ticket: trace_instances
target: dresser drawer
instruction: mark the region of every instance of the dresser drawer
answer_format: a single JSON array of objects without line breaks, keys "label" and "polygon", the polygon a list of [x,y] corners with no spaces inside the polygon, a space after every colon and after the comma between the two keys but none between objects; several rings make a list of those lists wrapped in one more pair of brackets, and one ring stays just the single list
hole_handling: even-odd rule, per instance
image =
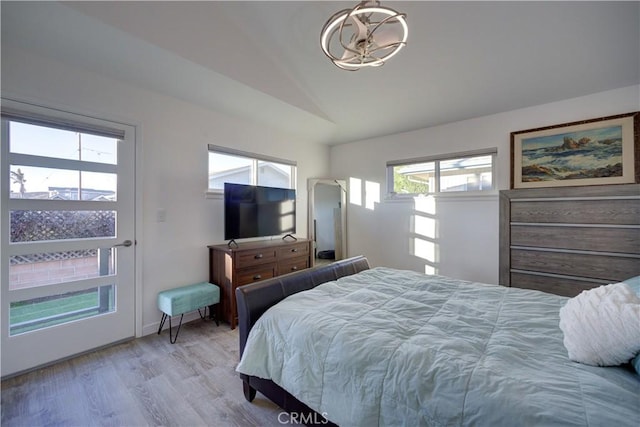
[{"label": "dresser drawer", "polygon": [[241,269],[237,270],[236,275],[236,286],[240,286],[248,284],[262,280],[274,277],[277,275],[276,268],[276,263],[266,264],[251,268]]},{"label": "dresser drawer", "polygon": [[299,243],[291,244],[284,247],[278,248],[278,259],[280,260],[305,256],[308,257],[309,251],[309,242],[301,242]]},{"label": "dresser drawer", "polygon": [[257,248],[255,249],[245,250],[236,252],[235,257],[236,257],[235,264],[238,269],[255,266],[267,263],[276,262],[278,248]]},{"label": "dresser drawer", "polygon": [[237,326],[237,310],[235,296],[235,291],[237,287],[254,283],[281,275],[309,268],[312,262],[310,246],[311,242],[302,238],[298,240],[285,240],[277,239],[241,243],[234,246],[227,244],[213,245],[209,246],[210,282],[219,286],[221,290],[220,302],[217,306],[218,316],[229,323],[232,330]]},{"label": "dresser drawer", "polygon": [[278,275],[286,274],[305,269],[310,267],[309,262],[309,256],[302,256],[304,257],[293,258],[278,262]]}]

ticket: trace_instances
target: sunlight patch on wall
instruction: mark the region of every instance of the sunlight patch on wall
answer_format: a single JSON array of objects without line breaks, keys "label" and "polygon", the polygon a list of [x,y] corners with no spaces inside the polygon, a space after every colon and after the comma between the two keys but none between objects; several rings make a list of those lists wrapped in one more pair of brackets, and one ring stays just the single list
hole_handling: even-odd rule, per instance
[{"label": "sunlight patch on wall", "polygon": [[350,203],[355,205],[362,206],[362,182],[359,178],[349,177],[349,199]]},{"label": "sunlight patch on wall", "polygon": [[380,202],[380,184],[376,182],[366,181],[365,184],[365,191],[366,203],[365,207],[368,209],[373,210],[375,209],[375,204]]},{"label": "sunlight patch on wall", "polygon": [[435,218],[431,217],[427,217],[417,214],[412,217],[413,219],[413,229],[415,234],[426,237],[432,239],[436,239],[436,222]]},{"label": "sunlight patch on wall", "polygon": [[349,202],[354,205],[363,206],[370,210],[374,210],[376,203],[380,203],[380,183],[368,181],[363,182],[360,178],[349,177]]},{"label": "sunlight patch on wall", "polygon": [[429,265],[425,265],[425,274],[427,274],[431,275],[436,274],[436,271],[434,266]]},{"label": "sunlight patch on wall", "polygon": [[432,196],[428,196],[424,197],[414,197],[414,207],[415,211],[427,214],[434,215],[436,214],[436,207],[435,198]]},{"label": "sunlight patch on wall", "polygon": [[421,239],[417,237],[413,239],[413,243],[415,255],[427,261],[425,265],[425,274],[435,274],[436,244],[432,241]]},{"label": "sunlight patch on wall", "polygon": [[413,237],[411,243],[413,255],[426,261],[425,270],[425,274],[436,274],[436,269],[438,258],[438,247],[437,240],[438,238],[437,227],[436,205],[434,196],[418,197],[414,199],[414,213],[411,218],[411,224]]},{"label": "sunlight patch on wall", "polygon": [[295,230],[295,202],[290,200],[280,203],[280,230]]}]

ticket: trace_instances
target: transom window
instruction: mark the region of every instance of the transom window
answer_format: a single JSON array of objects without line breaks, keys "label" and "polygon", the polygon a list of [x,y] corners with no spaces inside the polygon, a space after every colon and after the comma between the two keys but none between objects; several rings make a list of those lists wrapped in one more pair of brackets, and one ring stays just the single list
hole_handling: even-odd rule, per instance
[{"label": "transom window", "polygon": [[467,192],[489,191],[495,189],[494,168],[497,151],[493,149],[479,152],[451,154],[443,156],[391,161],[387,162],[387,181],[388,193],[392,196],[411,196],[423,194],[438,193]]},{"label": "transom window", "polygon": [[219,193],[223,191],[225,181],[231,183],[295,189],[297,169],[296,162],[292,161],[265,156],[217,146],[209,145],[208,172],[208,191],[212,193]]}]

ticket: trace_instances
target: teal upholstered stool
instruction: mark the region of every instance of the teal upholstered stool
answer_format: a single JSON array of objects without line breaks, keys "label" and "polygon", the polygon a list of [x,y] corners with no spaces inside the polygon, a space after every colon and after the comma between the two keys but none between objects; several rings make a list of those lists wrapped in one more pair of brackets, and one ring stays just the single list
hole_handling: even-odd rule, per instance
[{"label": "teal upholstered stool", "polygon": [[[160,334],[167,317],[169,317],[170,341],[172,344],[176,342],[184,314],[185,313],[197,310],[203,320],[206,316],[206,307],[210,308],[210,317],[214,317],[212,306],[220,302],[220,291],[218,286],[205,282],[176,288],[160,292],[158,295],[158,307],[163,313],[162,319],[157,333]],[[174,337],[172,337],[171,324],[171,317],[181,315],[179,326]],[[205,316],[200,312],[201,307],[205,309]],[[216,318],[216,323],[218,326],[218,321]]]}]

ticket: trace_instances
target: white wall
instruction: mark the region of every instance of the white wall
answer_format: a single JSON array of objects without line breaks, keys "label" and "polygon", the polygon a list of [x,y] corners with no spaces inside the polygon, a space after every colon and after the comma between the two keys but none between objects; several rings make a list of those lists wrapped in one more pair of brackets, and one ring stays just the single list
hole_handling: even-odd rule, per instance
[{"label": "white wall", "polygon": [[[2,47],[2,95],[136,125],[142,150],[141,169],[142,224],[138,224],[139,251],[142,255],[140,322],[144,333],[154,332],[160,315],[156,307],[156,292],[175,286],[209,279],[206,245],[223,242],[222,201],[204,198],[207,181],[207,144],[211,143],[298,161],[298,206],[307,206],[306,182],[309,177],[330,176],[347,179],[353,177],[379,185],[372,206],[350,204],[347,208],[349,255],[365,254],[372,264],[431,271],[460,278],[496,283],[498,275],[498,204],[496,196],[464,198],[438,198],[418,206],[410,203],[384,201],[386,161],[391,160],[493,147],[498,147],[497,183],[501,190],[509,187],[509,134],[513,131],[639,110],[640,86],[634,86],[555,103],[337,146],[330,149],[301,141],[268,128],[159,94],[143,90],[67,65],[12,48]],[[299,235],[306,236],[307,215],[297,215]],[[158,209],[166,209],[166,222],[157,222]]]},{"label": "white wall", "polygon": [[630,112],[640,110],[640,86],[632,86],[587,96],[419,130],[331,147],[331,176],[342,178],[353,178],[379,185],[379,190],[368,195],[378,202],[371,208],[351,203],[348,207],[348,226],[349,255],[365,254],[373,265],[382,265],[437,273],[463,279],[494,283],[498,282],[498,195],[479,197],[441,197],[421,203],[427,207],[416,206],[413,202],[385,201],[387,161],[497,147],[498,152],[497,165],[497,189],[508,189],[510,168],[510,132]]},{"label": "white wall", "polygon": [[[141,170],[137,173],[141,179],[142,223],[138,224],[138,251],[142,251],[141,297],[141,323],[143,334],[155,332],[160,318],[156,303],[158,291],[185,284],[209,281],[207,245],[223,243],[223,200],[205,198],[207,183],[207,144],[212,144],[298,161],[298,204],[301,213],[306,213],[307,200],[306,185],[308,177],[327,176],[329,151],[327,147],[308,143],[259,125],[213,111],[173,98],[143,90],[55,61],[3,46],[2,59],[2,95],[110,120],[117,120],[137,126],[137,142],[142,148]],[[307,215],[297,215],[298,236],[306,237]],[[157,222],[159,209],[166,210],[166,222]]]}]

